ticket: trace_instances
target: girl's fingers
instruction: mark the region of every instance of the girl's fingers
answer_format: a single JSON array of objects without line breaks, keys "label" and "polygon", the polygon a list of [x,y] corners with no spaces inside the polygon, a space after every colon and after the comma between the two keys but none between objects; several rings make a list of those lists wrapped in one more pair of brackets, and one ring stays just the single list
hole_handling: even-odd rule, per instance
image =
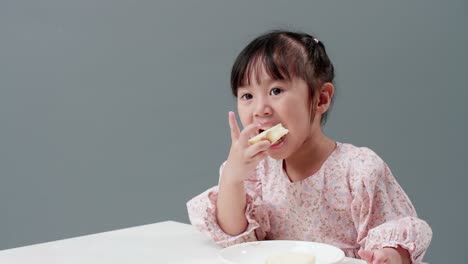
[{"label": "girl's fingers", "polygon": [[368,263],[372,263],[373,259],[373,257],[374,253],[371,251],[361,249],[358,251],[358,255],[364,260]]},{"label": "girl's fingers", "polygon": [[252,124],[254,123],[247,125],[242,131],[239,136],[239,141],[242,146],[246,147],[251,146],[248,144],[248,140],[252,137],[256,136],[257,135],[260,128],[258,124]]},{"label": "girl's fingers", "polygon": [[266,151],[263,151],[258,153],[250,160],[253,162],[257,164],[262,160],[266,158],[268,155]]},{"label": "girl's fingers", "polygon": [[252,159],[257,155],[260,153],[265,152],[265,156],[267,150],[270,146],[271,145],[269,141],[265,140],[266,141],[262,141],[250,146],[246,149],[245,156],[248,159]]},{"label": "girl's fingers", "polygon": [[231,112],[230,110],[228,118],[230,129],[231,138],[232,142],[237,141],[239,141],[241,145],[245,147],[248,146],[248,139],[257,135],[260,128],[258,124],[254,124],[254,123],[248,125],[241,131],[238,125],[235,114],[232,110]]},{"label": "girl's fingers", "polygon": [[377,250],[374,252],[373,259],[373,264],[384,264],[388,263],[388,255],[387,255],[385,250]]},{"label": "girl's fingers", "polygon": [[240,131],[239,127],[237,123],[236,117],[234,112],[230,111],[229,114],[228,119],[230,128],[231,138],[233,142],[239,139]]}]

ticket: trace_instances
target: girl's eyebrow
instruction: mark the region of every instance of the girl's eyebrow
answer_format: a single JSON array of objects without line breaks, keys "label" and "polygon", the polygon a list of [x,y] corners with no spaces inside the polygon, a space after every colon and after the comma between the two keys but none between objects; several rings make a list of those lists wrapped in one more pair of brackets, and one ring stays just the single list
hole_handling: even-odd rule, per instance
[{"label": "girl's eyebrow", "polygon": [[242,86],[239,86],[239,89],[243,88],[245,89],[249,89],[253,87],[254,86],[268,86],[272,83],[278,80],[274,80],[269,78],[268,79],[264,79],[260,80],[260,83],[259,83],[255,81],[255,84],[251,82],[250,83],[246,83]]},{"label": "girl's eyebrow", "polygon": [[[268,77],[262,80],[261,81],[260,86],[269,87],[273,85],[286,85],[284,84],[288,81],[287,80],[275,79],[277,80]],[[244,86],[240,86],[236,89],[239,91],[240,90],[249,90],[251,89],[251,85],[245,84]]]}]

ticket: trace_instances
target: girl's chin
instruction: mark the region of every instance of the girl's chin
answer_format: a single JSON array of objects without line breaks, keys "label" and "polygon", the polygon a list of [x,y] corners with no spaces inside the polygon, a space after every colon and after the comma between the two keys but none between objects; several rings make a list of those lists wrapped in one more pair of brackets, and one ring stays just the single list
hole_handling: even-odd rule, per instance
[{"label": "girl's chin", "polygon": [[271,158],[276,159],[285,159],[287,155],[285,151],[286,147],[286,140],[282,140],[280,143],[276,144],[273,145],[268,148],[268,154]]}]

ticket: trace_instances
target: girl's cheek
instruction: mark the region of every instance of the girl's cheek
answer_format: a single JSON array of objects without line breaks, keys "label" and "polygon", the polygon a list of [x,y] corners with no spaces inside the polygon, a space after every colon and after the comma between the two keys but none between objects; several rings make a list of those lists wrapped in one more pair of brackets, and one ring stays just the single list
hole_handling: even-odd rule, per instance
[{"label": "girl's cheek", "polygon": [[239,112],[239,118],[242,125],[244,127],[248,124],[252,122],[249,119],[247,114],[245,113],[243,113]]}]

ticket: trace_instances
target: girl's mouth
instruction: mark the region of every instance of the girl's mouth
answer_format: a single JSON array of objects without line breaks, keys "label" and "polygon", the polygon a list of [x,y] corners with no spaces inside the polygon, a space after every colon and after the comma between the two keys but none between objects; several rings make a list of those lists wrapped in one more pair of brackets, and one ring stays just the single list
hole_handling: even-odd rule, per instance
[{"label": "girl's mouth", "polygon": [[285,139],[286,135],[285,135],[282,137],[268,148],[274,150],[276,149],[278,149],[282,146]]},{"label": "girl's mouth", "polygon": [[[277,149],[281,147],[282,146],[288,131],[286,128],[282,127],[281,123],[278,124],[269,128],[259,128],[258,131],[257,137],[262,137],[262,139],[267,139],[269,140],[271,144],[269,148],[272,149]],[[270,131],[270,134],[266,134],[266,130]],[[263,137],[259,135],[264,134]],[[278,136],[280,136],[279,140]]]}]

